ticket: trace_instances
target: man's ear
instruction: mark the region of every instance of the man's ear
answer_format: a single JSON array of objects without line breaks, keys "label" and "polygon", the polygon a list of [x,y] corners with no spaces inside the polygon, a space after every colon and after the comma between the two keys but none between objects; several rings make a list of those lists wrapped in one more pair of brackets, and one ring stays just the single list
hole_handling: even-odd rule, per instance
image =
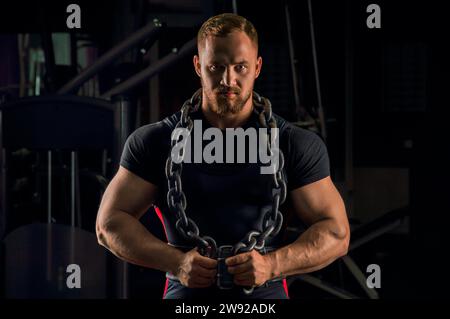
[{"label": "man's ear", "polygon": [[258,78],[261,71],[262,65],[262,57],[258,57],[256,66],[255,75],[255,79]]},{"label": "man's ear", "polygon": [[195,71],[200,78],[201,76],[201,66],[200,64],[199,57],[198,55],[194,55],[193,59],[193,63],[194,65]]}]

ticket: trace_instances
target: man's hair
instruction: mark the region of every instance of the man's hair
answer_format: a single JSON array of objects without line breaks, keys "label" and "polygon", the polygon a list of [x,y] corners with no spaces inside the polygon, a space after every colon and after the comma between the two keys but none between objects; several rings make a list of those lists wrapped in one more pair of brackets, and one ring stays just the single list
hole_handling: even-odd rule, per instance
[{"label": "man's hair", "polygon": [[246,33],[247,35],[255,45],[258,49],[258,35],[256,30],[252,23],[243,17],[232,13],[222,13],[224,14],[217,15],[210,18],[205,22],[203,24],[199,30],[197,36],[197,42],[198,48],[200,48],[205,39],[209,36],[225,37],[234,31],[238,30]]}]

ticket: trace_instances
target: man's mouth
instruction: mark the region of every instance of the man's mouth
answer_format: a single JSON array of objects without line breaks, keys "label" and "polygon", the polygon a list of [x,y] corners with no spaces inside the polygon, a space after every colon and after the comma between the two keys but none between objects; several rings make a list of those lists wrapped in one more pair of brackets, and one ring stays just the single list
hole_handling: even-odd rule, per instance
[{"label": "man's mouth", "polygon": [[238,92],[232,91],[219,91],[219,93],[218,94],[222,96],[231,97],[232,97],[238,94]]},{"label": "man's mouth", "polygon": [[237,95],[235,93],[229,92],[227,93],[223,93],[219,94],[219,97],[222,99],[230,100],[234,100],[235,99]]}]

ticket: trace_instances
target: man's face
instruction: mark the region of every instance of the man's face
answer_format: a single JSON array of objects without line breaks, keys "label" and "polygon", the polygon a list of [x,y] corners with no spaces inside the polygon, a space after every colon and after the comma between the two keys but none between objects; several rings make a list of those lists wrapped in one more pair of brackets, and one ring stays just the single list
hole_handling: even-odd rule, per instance
[{"label": "man's face", "polygon": [[203,97],[212,110],[219,115],[223,115],[231,113],[235,114],[241,111],[252,95],[253,88],[255,79],[259,76],[261,68],[262,61],[261,57],[257,57],[257,49],[248,36],[242,31],[234,31],[225,37],[208,36],[199,48],[199,56],[194,56],[194,64],[196,73],[200,76],[203,90]]}]

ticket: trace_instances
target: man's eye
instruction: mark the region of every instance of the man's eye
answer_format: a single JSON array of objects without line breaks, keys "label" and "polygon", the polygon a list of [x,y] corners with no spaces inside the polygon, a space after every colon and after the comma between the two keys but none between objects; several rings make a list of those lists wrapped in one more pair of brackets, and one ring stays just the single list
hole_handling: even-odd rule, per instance
[{"label": "man's eye", "polygon": [[219,66],[217,65],[211,65],[210,67],[210,71],[217,71],[219,68]]},{"label": "man's eye", "polygon": [[238,65],[237,64],[236,69],[238,72],[242,72],[246,70],[246,66],[244,65]]}]

